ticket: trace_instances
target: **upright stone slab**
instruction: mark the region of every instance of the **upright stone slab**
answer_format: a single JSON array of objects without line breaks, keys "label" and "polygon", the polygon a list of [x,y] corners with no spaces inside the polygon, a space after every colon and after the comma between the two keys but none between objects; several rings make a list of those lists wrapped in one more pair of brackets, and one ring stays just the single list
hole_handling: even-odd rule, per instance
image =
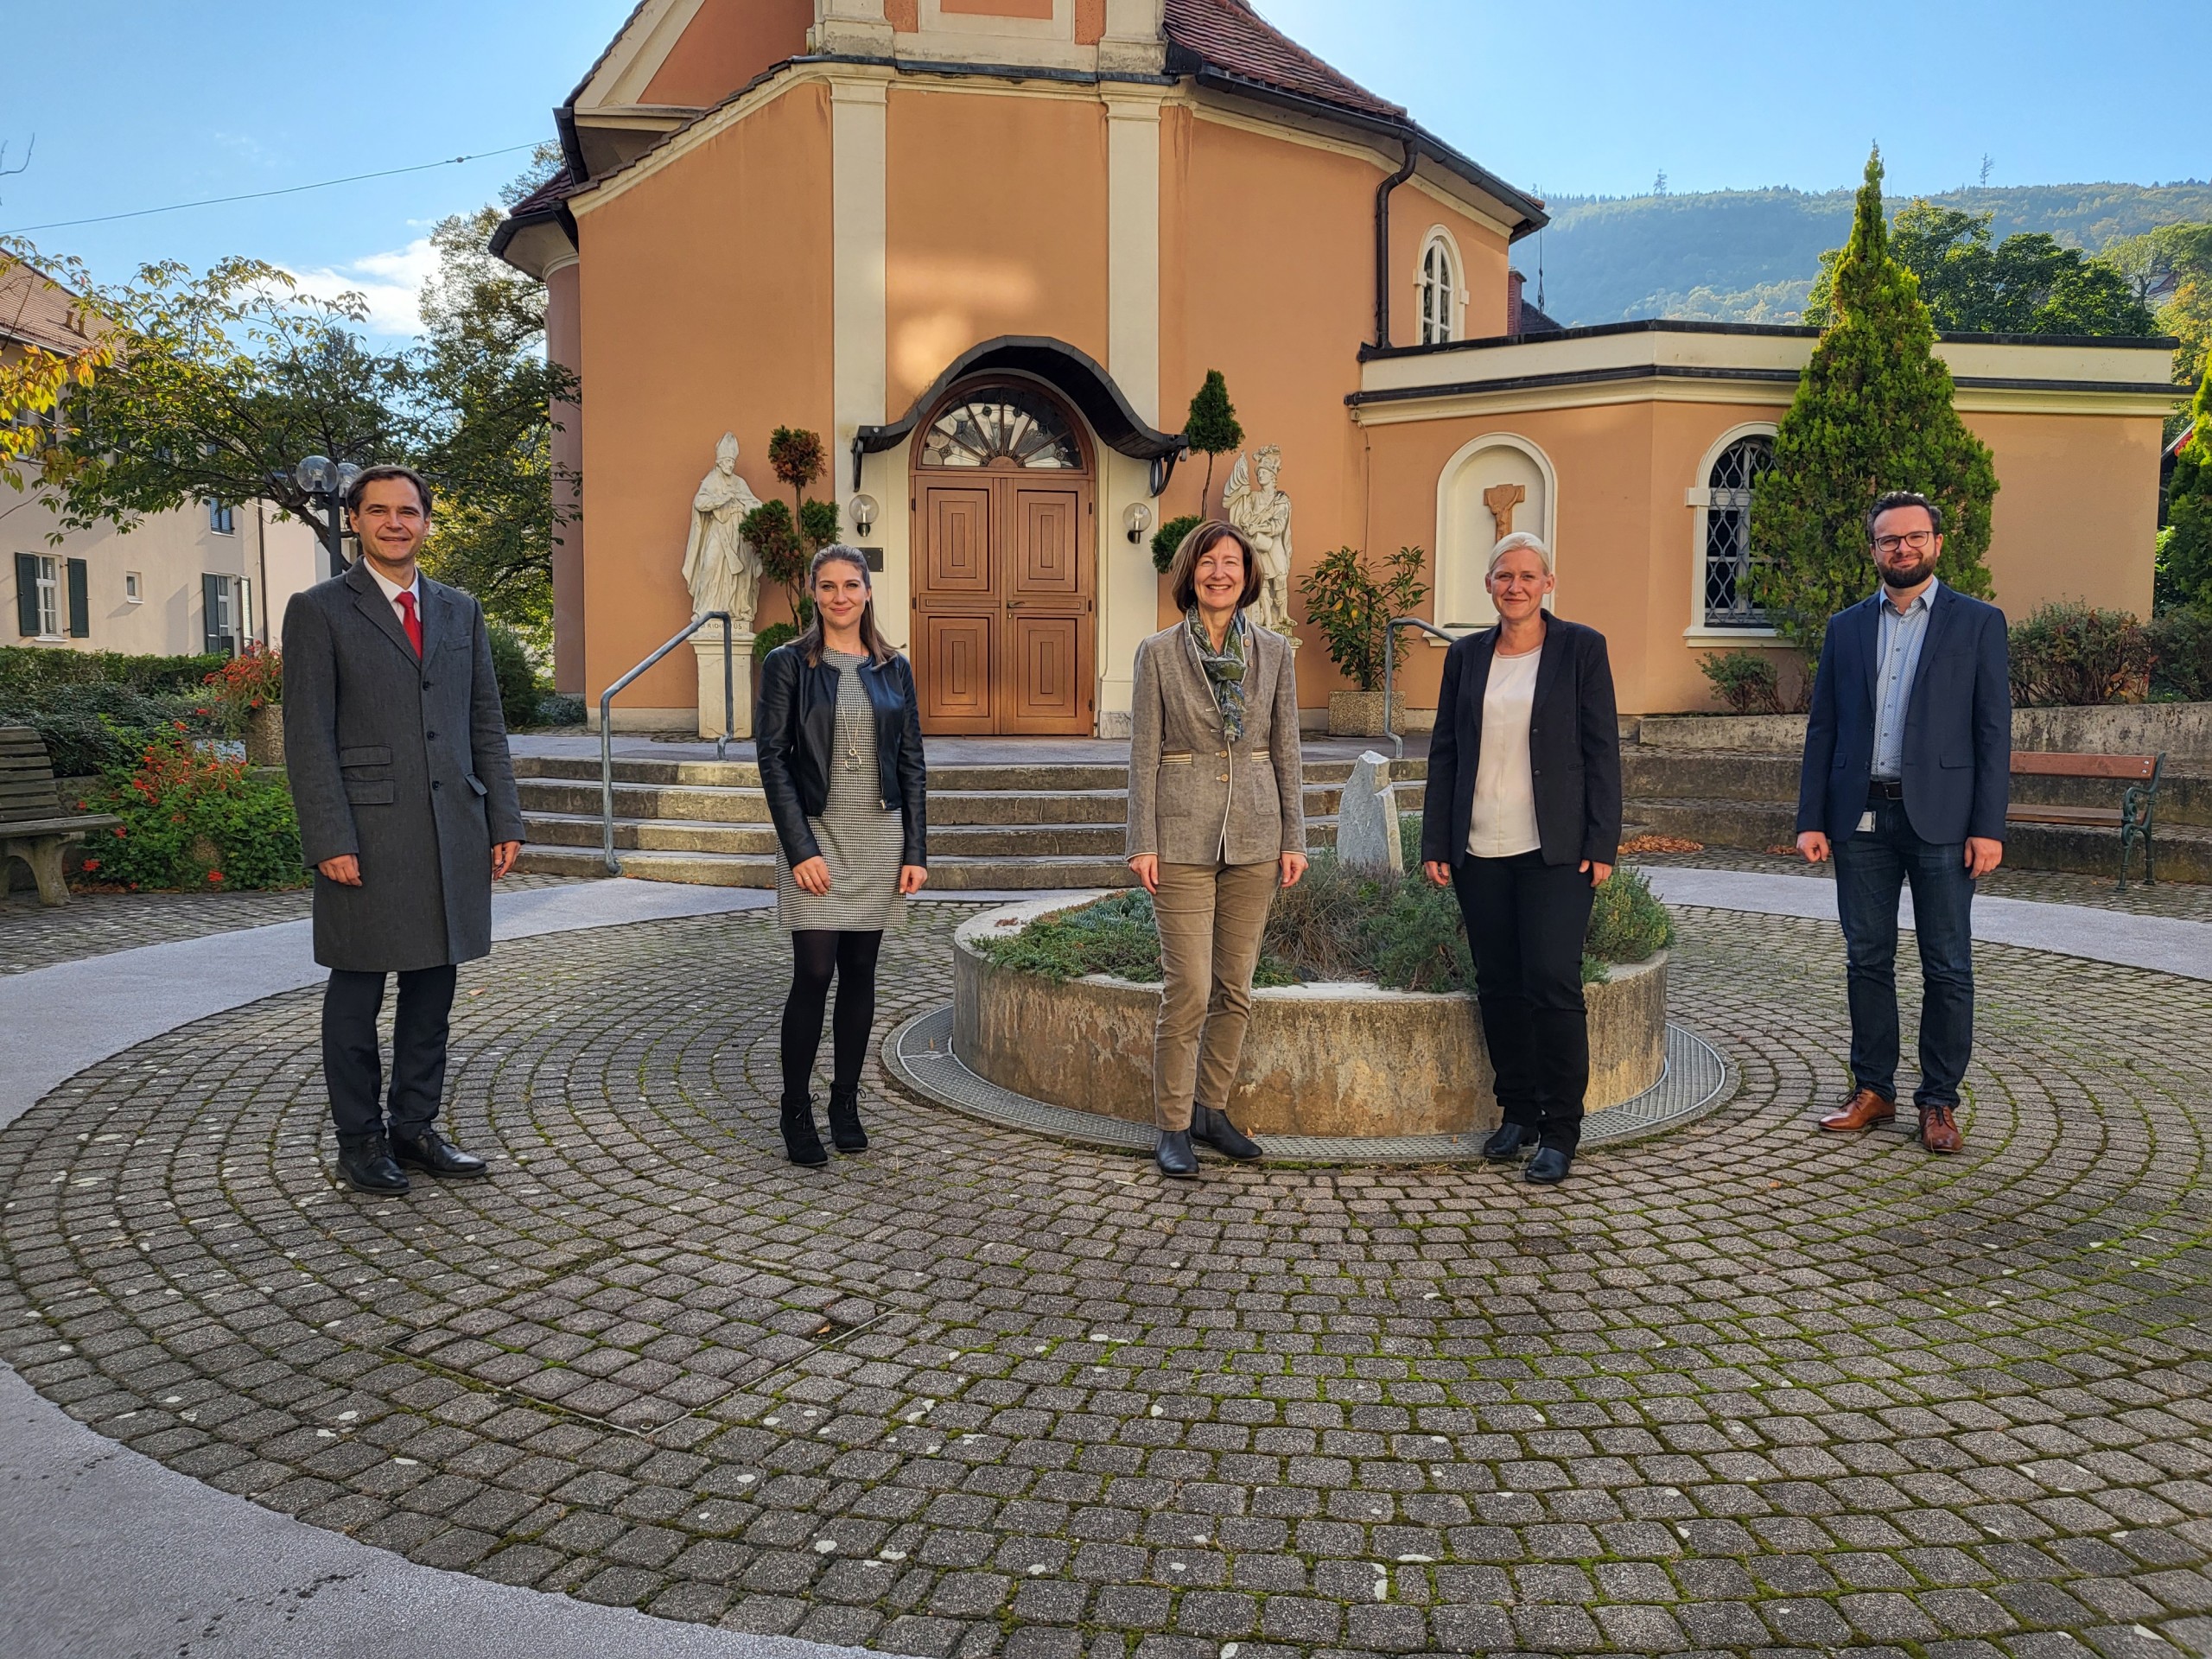
[{"label": "upright stone slab", "polygon": [[1402,873],[1403,866],[1394,784],[1390,781],[1389,760],[1375,751],[1362,753],[1344,790],[1338,813],[1337,857],[1346,867]]}]

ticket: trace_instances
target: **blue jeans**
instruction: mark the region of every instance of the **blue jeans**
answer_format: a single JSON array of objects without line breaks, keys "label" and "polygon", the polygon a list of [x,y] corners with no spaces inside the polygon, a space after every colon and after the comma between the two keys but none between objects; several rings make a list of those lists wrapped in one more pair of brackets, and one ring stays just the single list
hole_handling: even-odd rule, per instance
[{"label": "blue jeans", "polygon": [[1965,869],[1963,843],[1928,843],[1913,832],[1902,801],[1871,802],[1875,823],[1833,845],[1838,908],[1847,946],[1848,1002],[1852,1026],[1851,1066],[1855,1084],[1893,1100],[1901,1039],[1895,976],[1898,903],[1902,886],[1910,884],[1923,982],[1919,1039],[1920,1083],[1913,1096],[1916,1106],[1955,1105],[1973,1043],[1974,1000],[1971,907],[1975,886]]}]

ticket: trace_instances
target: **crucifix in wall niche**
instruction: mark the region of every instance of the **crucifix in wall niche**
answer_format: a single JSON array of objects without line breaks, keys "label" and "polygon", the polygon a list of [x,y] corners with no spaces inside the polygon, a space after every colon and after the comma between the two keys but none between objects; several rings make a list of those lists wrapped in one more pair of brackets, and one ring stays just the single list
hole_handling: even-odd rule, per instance
[{"label": "crucifix in wall niche", "polygon": [[1484,505],[1492,512],[1496,524],[1496,540],[1501,540],[1513,532],[1513,518],[1516,508],[1526,499],[1526,487],[1520,484],[1499,484],[1486,489],[1481,498]]}]

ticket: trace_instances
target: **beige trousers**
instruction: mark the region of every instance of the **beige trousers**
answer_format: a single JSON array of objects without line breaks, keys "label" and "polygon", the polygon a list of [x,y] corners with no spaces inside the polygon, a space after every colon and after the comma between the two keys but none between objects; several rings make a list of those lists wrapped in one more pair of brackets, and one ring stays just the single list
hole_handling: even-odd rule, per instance
[{"label": "beige trousers", "polygon": [[1223,1110],[1235,1081],[1249,1020],[1252,981],[1270,906],[1281,878],[1278,860],[1259,863],[1208,865],[1160,863],[1154,904],[1165,977],[1155,1034],[1155,1125],[1164,1131],[1186,1130],[1192,1125],[1194,1101]]}]

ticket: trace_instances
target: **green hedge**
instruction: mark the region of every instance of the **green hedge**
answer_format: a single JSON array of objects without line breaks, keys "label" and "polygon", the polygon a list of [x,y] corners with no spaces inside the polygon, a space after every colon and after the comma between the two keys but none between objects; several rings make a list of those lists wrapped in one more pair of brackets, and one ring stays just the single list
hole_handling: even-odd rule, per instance
[{"label": "green hedge", "polygon": [[132,889],[212,890],[297,887],[307,881],[294,805],[283,782],[251,772],[242,760],[220,760],[178,734],[149,742],[134,760],[111,766],[86,805],[122,817],[121,826],[88,837],[82,871],[89,880]]},{"label": "green hedge", "polygon": [[141,656],[49,648],[15,646],[0,648],[0,698],[28,698],[61,686],[119,685],[149,696],[199,696],[208,676],[222,669],[231,658],[221,653],[175,656]]}]

